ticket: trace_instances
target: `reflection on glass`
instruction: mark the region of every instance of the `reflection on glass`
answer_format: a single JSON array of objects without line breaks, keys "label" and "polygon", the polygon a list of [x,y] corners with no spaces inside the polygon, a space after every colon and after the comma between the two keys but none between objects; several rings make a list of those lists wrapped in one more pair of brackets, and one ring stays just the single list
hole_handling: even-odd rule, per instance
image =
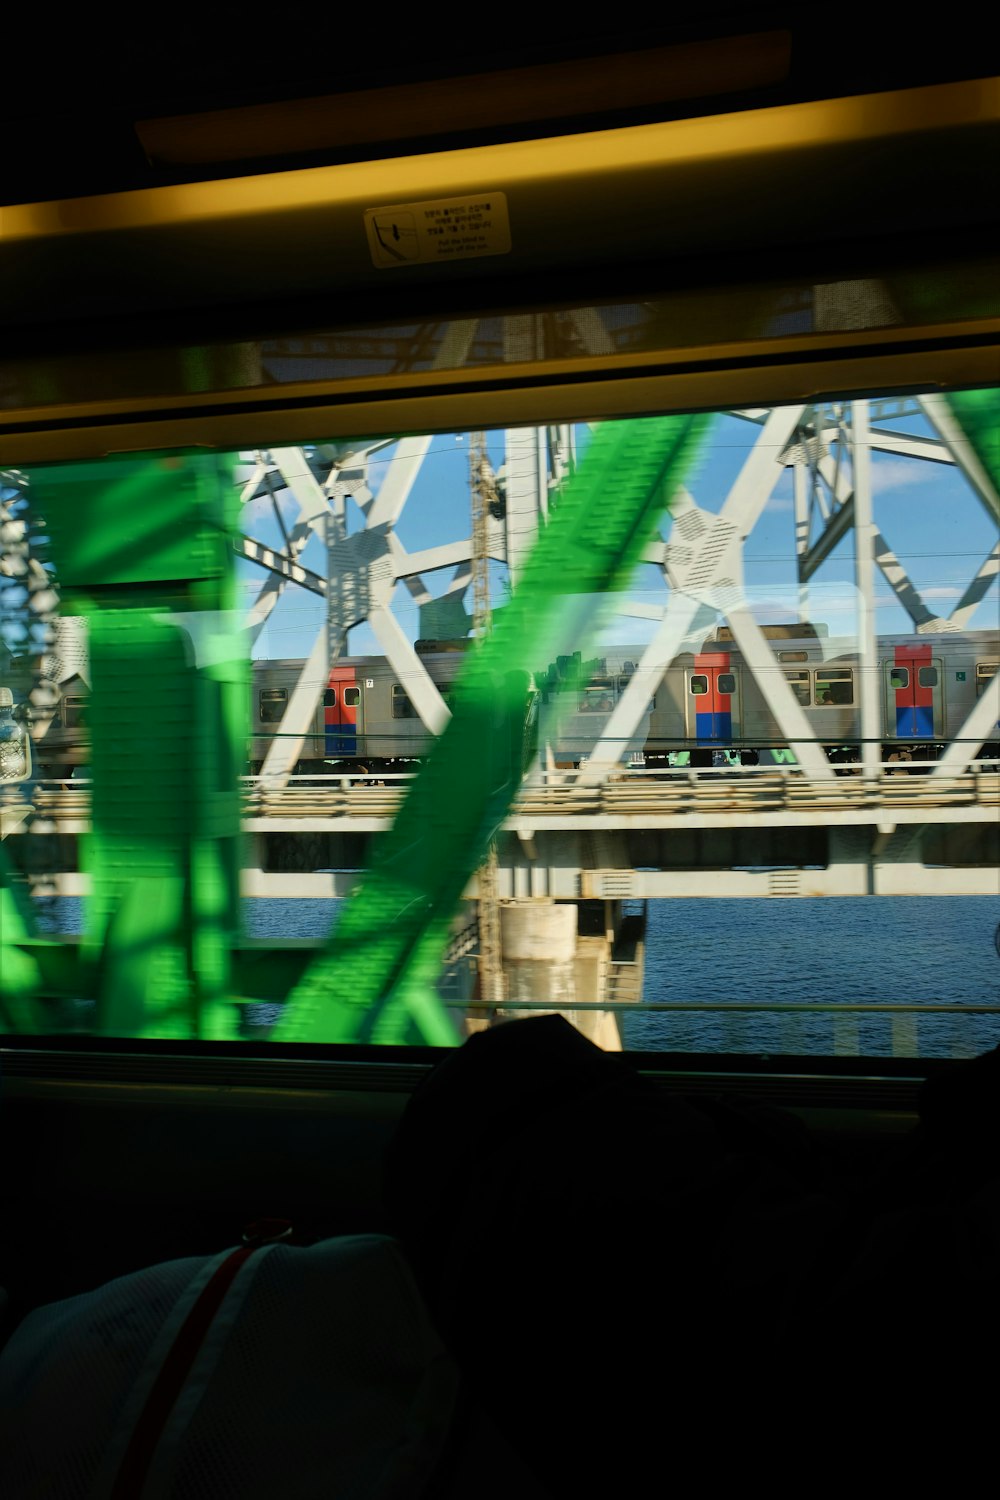
[{"label": "reflection on glass", "polygon": [[[670,425],[578,425],[261,448],[211,461],[178,453],[35,471],[7,489],[46,520],[33,594],[0,573],[1,678],[35,755],[32,778],[4,789],[4,942],[16,947],[0,1009],[6,1028],[224,1040],[448,1042],[511,1016],[558,1008],[604,1046],[684,1051],[943,1054],[978,1050],[1000,1037],[992,997],[999,751],[994,513],[953,454],[956,423],[988,471],[999,421],[992,393],[720,412],[675,452]],[[851,525],[858,423],[869,435],[870,507],[893,556],[833,544]],[[17,907],[82,938],[78,971],[36,964]],[[637,477],[658,442],[673,506]],[[43,588],[63,594],[58,624],[30,625]],[[586,494],[588,465],[612,462],[614,482]],[[878,953],[911,953],[908,976],[878,969]],[[309,960],[282,958],[286,938],[316,943]],[[613,526],[629,563],[599,557]],[[376,888],[382,905],[356,930],[353,916]],[[630,480],[629,514],[601,510]],[[119,988],[87,993],[100,972],[121,974]],[[130,954],[149,951],[149,968],[136,983]],[[149,514],[148,536],[137,546],[129,526]],[[81,530],[81,495],[96,517]],[[562,527],[558,560],[544,551]]]}]

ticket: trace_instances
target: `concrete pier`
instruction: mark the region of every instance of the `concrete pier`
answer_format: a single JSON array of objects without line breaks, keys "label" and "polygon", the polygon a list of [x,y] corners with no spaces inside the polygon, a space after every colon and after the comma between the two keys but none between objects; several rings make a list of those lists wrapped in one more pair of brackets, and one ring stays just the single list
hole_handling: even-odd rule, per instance
[{"label": "concrete pier", "polygon": [[[613,929],[606,923],[604,933],[588,935],[579,934],[579,909],[576,903],[557,903],[546,898],[505,901],[500,908],[502,959],[507,1001],[497,1019],[554,1012],[562,1014],[585,1035],[606,1050],[622,1050],[621,1029],[617,1015],[612,1011],[576,1010],[577,1003],[596,1004],[607,997],[612,966]],[[610,909],[617,903],[605,903],[606,919],[610,919]],[[531,1002],[530,1009],[520,1009],[517,1002]]]}]

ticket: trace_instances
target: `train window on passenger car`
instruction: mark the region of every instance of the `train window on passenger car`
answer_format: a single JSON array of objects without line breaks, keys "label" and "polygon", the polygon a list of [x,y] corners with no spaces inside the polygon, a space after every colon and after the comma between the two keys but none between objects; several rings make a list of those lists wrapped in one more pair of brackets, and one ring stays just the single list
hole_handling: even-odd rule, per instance
[{"label": "train window on passenger car", "polygon": [[703,695],[708,692],[708,680],[706,675],[700,674],[692,675],[690,682],[690,693],[696,696]]},{"label": "train window on passenger car", "polygon": [[893,667],[890,672],[890,687],[893,689],[904,689],[908,687],[909,683],[909,672],[907,668],[899,667]]},{"label": "train window on passenger car", "polygon": [[717,685],[719,693],[729,695],[735,693],[736,689],[736,679],[735,674],[727,673],[723,673],[718,676]]},{"label": "train window on passenger car", "polygon": [[579,707],[579,711],[583,713],[610,713],[614,706],[614,692],[611,678],[601,678],[594,681],[581,695]]},{"label": "train window on passenger car", "polygon": [[344,705],[348,707],[357,707],[360,702],[360,689],[357,687],[349,687],[344,689],[343,698]]},{"label": "train window on passenger car", "polygon": [[85,722],[86,700],[82,697],[65,697],[63,701],[64,722],[65,728],[78,728],[83,726]]},{"label": "train window on passenger car", "polygon": [[825,669],[817,672],[815,682],[815,702],[817,706],[845,706],[853,703],[853,672],[849,669]]},{"label": "train window on passenger car", "polygon": [[394,684],[392,688],[391,702],[392,708],[392,718],[397,719],[412,719],[418,717],[415,707],[403,688],[398,684]]},{"label": "train window on passenger car", "polygon": [[918,668],[918,680],[919,686],[932,688],[938,686],[938,673],[936,667],[931,666]]},{"label": "train window on passenger car", "polygon": [[808,653],[802,649],[797,651],[785,651],[777,653],[781,662],[804,662],[808,660]]},{"label": "train window on passenger car", "polygon": [[261,690],[259,697],[259,716],[262,723],[276,723],[281,721],[287,702],[287,689],[282,689]]},{"label": "train window on passenger car", "polygon": [[796,671],[783,674],[790,685],[798,703],[802,706],[808,706],[810,701],[810,675],[808,671]]},{"label": "train window on passenger car", "polygon": [[332,707],[336,706],[337,700],[337,693],[335,688],[327,688],[324,692],[323,701],[324,707]]},{"label": "train window on passenger car", "polygon": [[988,685],[996,675],[999,663],[977,663],[976,672],[976,694],[977,698],[981,697]]}]

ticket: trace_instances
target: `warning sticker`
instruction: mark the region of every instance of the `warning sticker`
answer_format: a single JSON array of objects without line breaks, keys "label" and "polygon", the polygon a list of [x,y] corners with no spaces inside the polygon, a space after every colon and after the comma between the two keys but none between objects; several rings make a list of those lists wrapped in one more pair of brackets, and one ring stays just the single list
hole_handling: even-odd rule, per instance
[{"label": "warning sticker", "polygon": [[484,192],[475,196],[407,204],[366,210],[365,225],[373,263],[379,269],[508,253],[511,248],[506,196],[498,192]]}]

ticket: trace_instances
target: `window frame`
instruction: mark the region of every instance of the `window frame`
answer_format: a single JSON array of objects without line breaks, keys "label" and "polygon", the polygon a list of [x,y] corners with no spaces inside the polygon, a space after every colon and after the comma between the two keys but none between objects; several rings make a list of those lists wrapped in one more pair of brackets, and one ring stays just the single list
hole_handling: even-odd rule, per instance
[{"label": "window frame", "polygon": [[[258,690],[258,720],[261,724],[270,725],[281,723],[288,704],[288,688],[267,688],[263,687]],[[264,713],[265,700],[279,702],[283,705],[281,712],[276,718]]]},{"label": "window frame", "polygon": [[[447,432],[483,425],[524,425],[578,418],[582,402],[594,420],[634,412],[725,408],[755,402],[772,405],[795,401],[819,390],[921,388],[932,379],[939,386],[995,383],[996,328],[990,345],[973,319],[962,325],[880,330],[877,339],[818,333],[799,339],[736,341],[723,358],[713,348],[643,356],[647,373],[636,375],[624,357],[605,371],[553,361],[529,374],[429,372],[427,380],[386,378],[375,392],[362,380],[327,389],[317,384],[306,394],[282,391],[272,413],[265,413],[271,442],[293,442],[321,430],[332,438],[364,432],[410,431]],[[117,413],[67,409],[42,423],[9,413],[0,436],[0,451],[23,463],[98,457],[112,444],[144,451],[202,445],[223,449],[251,446],[259,434],[261,393],[257,389],[244,396],[237,392],[200,392],[158,403],[159,410],[150,416],[141,398],[120,401]],[[754,1066],[741,1056],[733,1060],[741,1071],[752,1072]],[[411,301],[416,309],[428,295],[415,289]],[[816,1060],[796,1059],[795,1072]],[[374,1057],[382,1063],[387,1051],[374,1048]],[[885,1059],[879,1071],[891,1072],[892,1060]],[[184,1052],[183,1045],[167,1043],[171,1051]],[[850,1073],[849,1058],[836,1065]]]},{"label": "window frame", "polygon": [[[393,720],[408,721],[419,720],[419,715],[416,708],[411,699],[401,684],[394,681],[391,686],[390,699],[391,716]],[[402,700],[407,706],[406,710],[400,711],[396,707]]]}]

